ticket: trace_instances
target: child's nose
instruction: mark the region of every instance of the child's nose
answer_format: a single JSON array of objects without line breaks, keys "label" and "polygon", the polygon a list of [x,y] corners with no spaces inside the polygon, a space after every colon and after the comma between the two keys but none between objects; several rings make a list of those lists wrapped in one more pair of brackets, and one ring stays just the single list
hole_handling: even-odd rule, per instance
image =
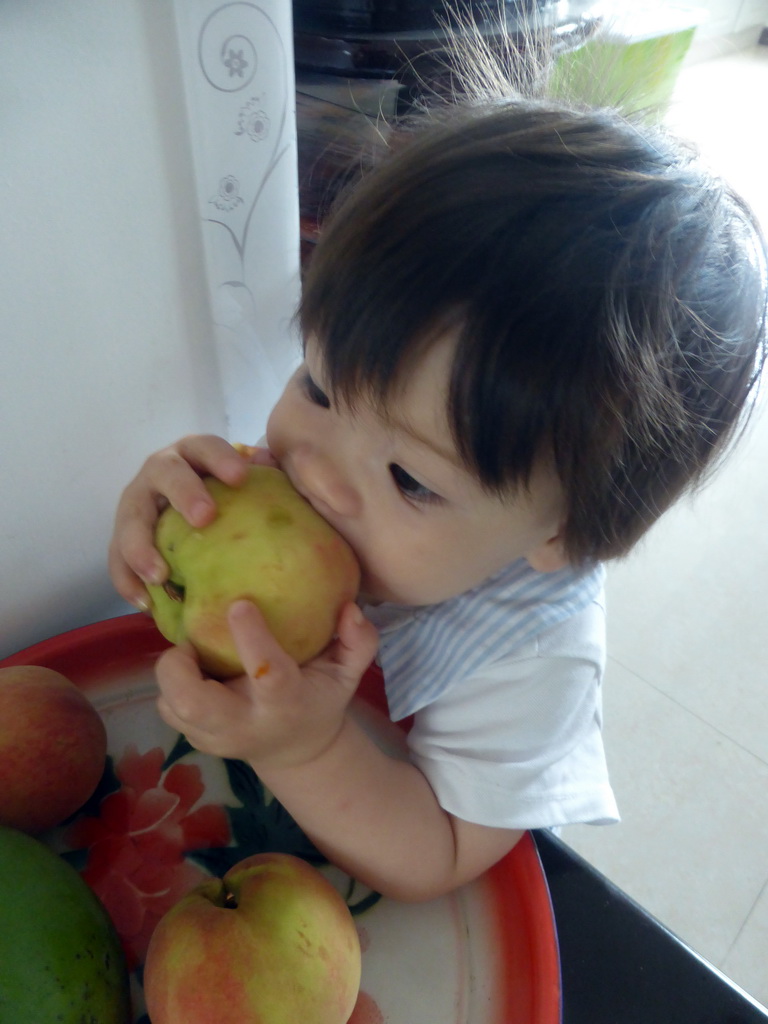
[{"label": "child's nose", "polygon": [[308,448],[302,448],[293,453],[292,463],[294,483],[303,494],[316,508],[321,515],[341,516],[347,518],[355,516],[360,512],[360,499],[359,494],[353,483],[348,479],[346,470],[334,459],[328,455]]}]

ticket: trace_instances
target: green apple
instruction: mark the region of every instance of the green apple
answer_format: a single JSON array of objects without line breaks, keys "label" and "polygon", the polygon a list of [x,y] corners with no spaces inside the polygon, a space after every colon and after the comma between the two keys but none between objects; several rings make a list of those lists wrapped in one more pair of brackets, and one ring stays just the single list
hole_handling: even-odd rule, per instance
[{"label": "green apple", "polygon": [[14,666],[0,669],[0,823],[32,833],[52,828],[76,811],[91,796],[103,774],[107,747],[105,727],[97,711],[77,686],[58,672],[39,666]]},{"label": "green apple", "polygon": [[127,1024],[131,1020],[127,971],[119,941],[111,922],[99,900],[75,870],[43,843],[17,830],[0,826],[0,1019],[0,1024],[83,1024]]},{"label": "green apple", "polygon": [[203,529],[192,527],[177,511],[169,507],[159,517],[154,542],[170,568],[170,577],[163,586],[149,586],[154,619],[163,636],[175,644],[188,640],[196,650],[203,667],[214,676],[225,679],[243,671],[227,622],[227,611],[235,600],[246,597],[258,605],[278,643],[301,664],[321,652],[333,637],[341,608],[357,594],[360,578],[359,565],[349,545],[294,488],[282,470],[253,465],[244,484],[234,489],[211,477],[204,480],[217,505],[217,518]]},{"label": "green apple", "polygon": [[145,962],[144,989],[148,1012],[155,1024],[346,1024],[354,1008],[360,984],[361,958],[358,934],[347,905],[329,881],[308,863],[288,854],[266,853],[248,857],[229,870],[224,876],[201,884],[166,913],[153,932]]}]

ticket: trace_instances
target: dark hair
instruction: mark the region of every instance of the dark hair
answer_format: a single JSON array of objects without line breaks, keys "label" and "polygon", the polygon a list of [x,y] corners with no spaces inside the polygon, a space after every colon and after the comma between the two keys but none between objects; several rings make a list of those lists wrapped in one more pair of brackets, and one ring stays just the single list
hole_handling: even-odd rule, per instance
[{"label": "dark hair", "polygon": [[526,485],[538,458],[552,457],[565,493],[564,545],[573,564],[623,555],[686,487],[698,482],[741,424],[765,357],[766,286],[764,241],[747,207],[724,183],[706,171],[691,150],[659,130],[636,126],[610,111],[584,112],[541,102],[516,101],[464,112],[420,130],[363,179],[325,224],[305,279],[300,315],[301,331],[319,340],[331,392],[353,403],[360,394],[384,404],[414,358],[451,325],[457,333],[448,411],[454,441],[468,469],[492,492]]}]

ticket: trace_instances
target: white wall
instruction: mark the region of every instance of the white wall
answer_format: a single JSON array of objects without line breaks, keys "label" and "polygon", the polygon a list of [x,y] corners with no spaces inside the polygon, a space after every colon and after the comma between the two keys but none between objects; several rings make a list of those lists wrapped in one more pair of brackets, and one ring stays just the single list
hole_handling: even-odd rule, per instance
[{"label": "white wall", "polygon": [[[64,630],[129,609],[114,596],[106,572],[106,548],[118,493],[148,453],[186,432],[213,431],[255,441],[281,380],[296,357],[287,324],[297,291],[298,252],[294,162],[291,152],[273,171],[264,198],[273,216],[260,226],[252,217],[257,246],[240,276],[246,281],[268,262],[268,310],[260,311],[258,288],[249,290],[255,304],[237,324],[213,328],[210,299],[217,256],[204,250],[208,201],[217,189],[199,181],[205,110],[196,108],[190,48],[196,44],[195,16],[201,23],[211,3],[187,0],[186,24],[176,24],[172,0],[79,0],[74,4],[37,0],[0,4],[0,387],[0,656]],[[232,379],[232,356],[221,352],[221,330],[237,334],[239,360],[258,325],[267,325],[253,345],[264,375],[240,372],[236,415],[224,380]],[[277,21],[290,22],[290,0],[273,0]],[[251,82],[240,104],[251,98],[258,83]],[[286,126],[290,140],[292,104],[289,100]],[[227,6],[252,11],[252,3]]]},{"label": "white wall", "polygon": [[701,24],[701,32],[703,36],[727,35],[749,28],[761,28],[768,24],[768,0],[697,0],[696,6],[707,12],[708,16]]},{"label": "white wall", "polygon": [[768,0],[695,0],[694,7],[702,13],[699,25],[685,63],[690,64],[733,53],[742,48],[755,46],[758,42],[762,29],[768,26]]}]

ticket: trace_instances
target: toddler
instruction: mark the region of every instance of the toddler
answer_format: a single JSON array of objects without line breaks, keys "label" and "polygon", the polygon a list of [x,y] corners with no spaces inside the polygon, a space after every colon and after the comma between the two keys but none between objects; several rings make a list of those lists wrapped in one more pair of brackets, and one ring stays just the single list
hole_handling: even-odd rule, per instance
[{"label": "toddler", "polygon": [[[305,357],[270,416],[264,447],[253,460],[281,466],[301,493],[351,544],[362,566],[362,594],[340,616],[336,638],[322,655],[300,668],[278,647],[255,606],[242,600],[231,607],[229,623],[247,672],[226,684],[204,679],[191,649],[173,648],[158,660],[159,713],[204,753],[246,760],[328,858],[381,893],[403,900],[431,899],[473,879],[510,850],[526,828],[618,820],[601,741],[601,680],[604,663],[603,562],[624,555],[680,494],[701,480],[745,422],[765,354],[765,245],[745,205],[678,143],[609,112],[578,111],[552,102],[515,100],[456,112],[421,128],[358,184],[326,223],[306,276],[299,315]],[[216,511],[199,478],[208,473],[237,486],[246,463],[222,438],[187,437],[149,458],[121,498],[109,560],[120,594],[140,606],[147,600],[143,581],[160,582],[168,571],[151,541],[158,510],[170,501],[195,526],[210,522]],[[381,664],[392,719],[414,715],[407,761],[383,752],[348,711],[361,675],[375,656]]]}]

